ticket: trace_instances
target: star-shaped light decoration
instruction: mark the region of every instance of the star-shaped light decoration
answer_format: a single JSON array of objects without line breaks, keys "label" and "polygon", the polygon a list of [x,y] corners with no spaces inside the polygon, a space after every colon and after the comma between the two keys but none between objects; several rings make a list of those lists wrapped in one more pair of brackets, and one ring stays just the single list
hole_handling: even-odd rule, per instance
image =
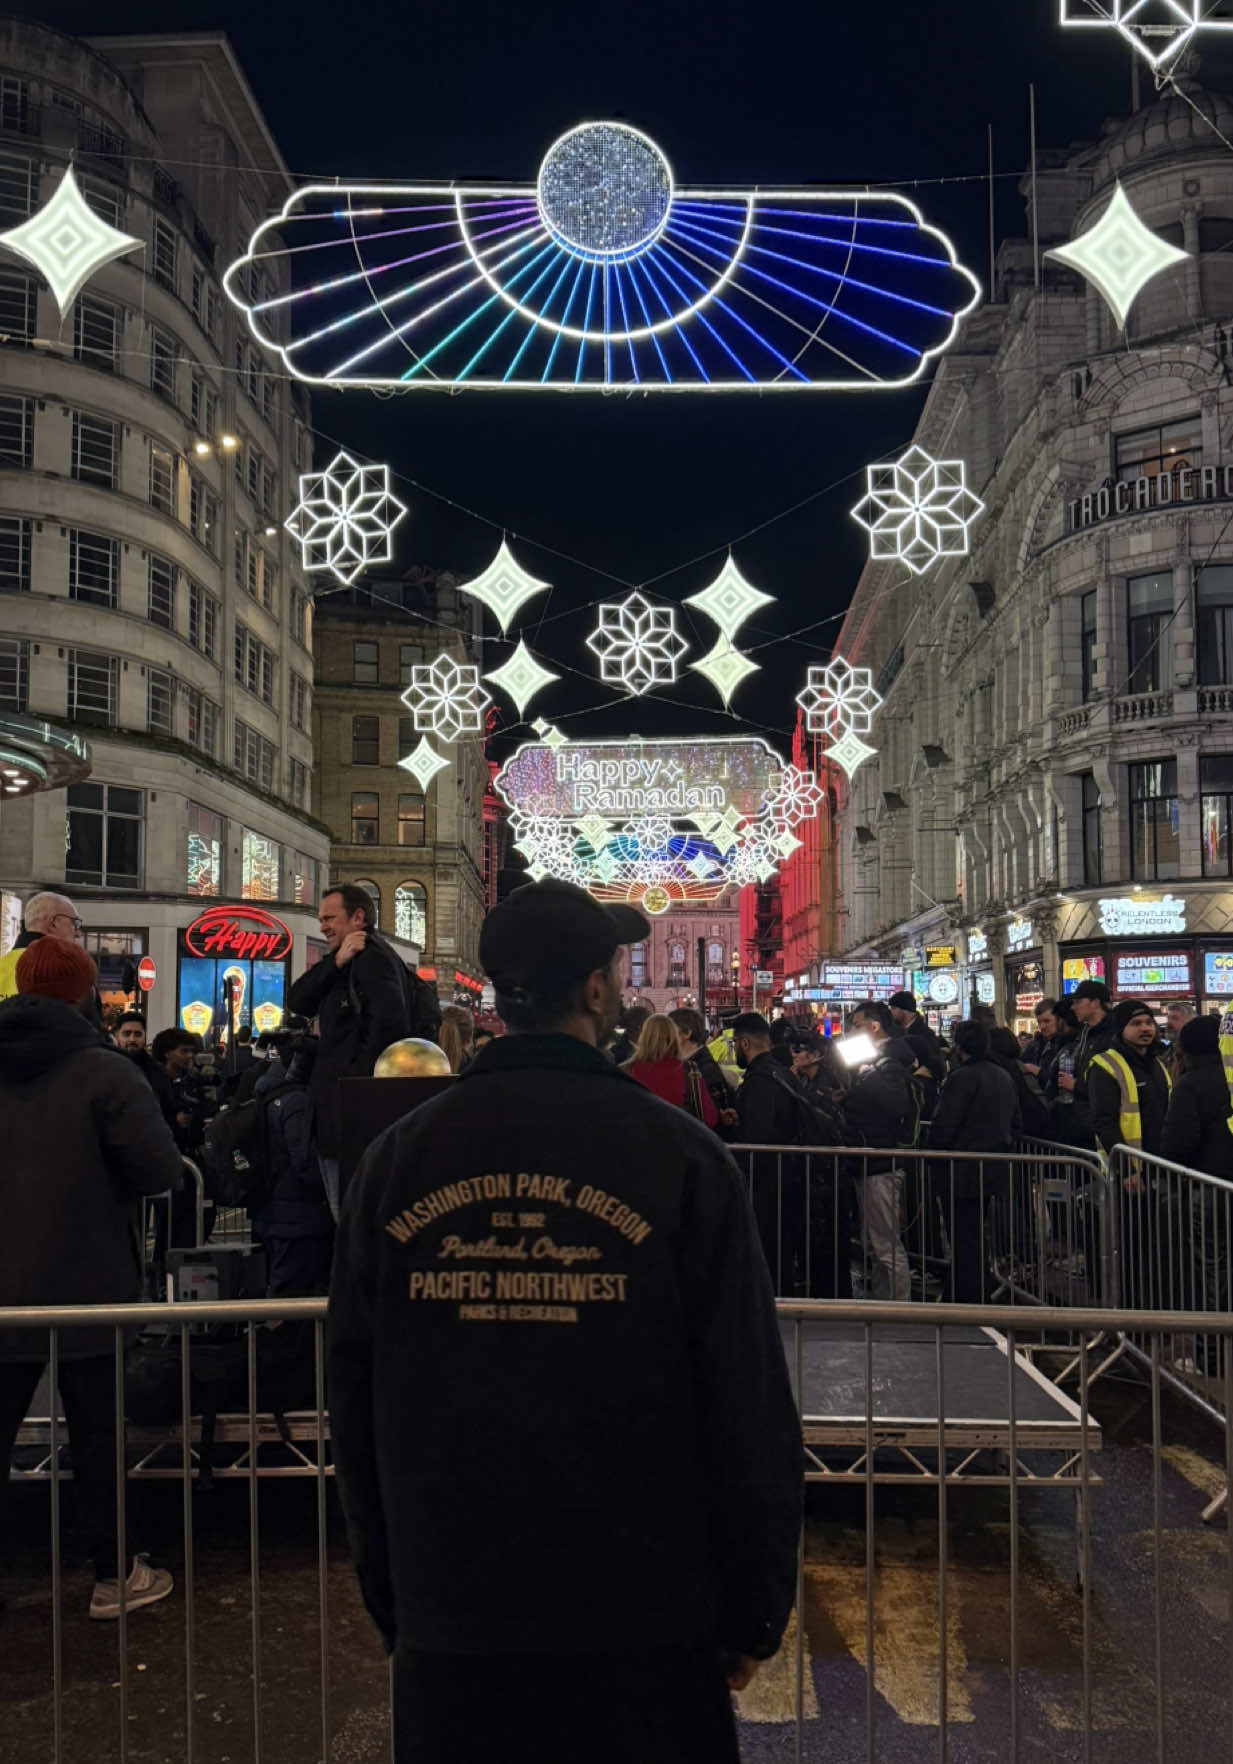
[{"label": "star-shaped light decoration", "polygon": [[388,465],[361,465],[346,452],[340,452],[322,472],[303,474],[299,479],[300,500],[283,525],[300,544],[302,566],[307,572],[328,571],[343,585],[351,585],[367,565],[392,561],[392,532],[409,510],[392,493]]},{"label": "star-shaped light decoration", "polygon": [[398,765],[416,778],[423,793],[434,778],[441,770],[448,769],[448,761],[435,751],[426,737],[422,737],[415,751],[398,761]]},{"label": "star-shaped light decoration", "polygon": [[834,657],[825,667],[809,667],[806,687],[795,700],[805,713],[807,731],[835,738],[843,732],[862,734],[871,732],[873,715],[884,701],[873,686],[871,669],[853,668],[843,657]]},{"label": "star-shaped light decoration", "polygon": [[873,756],[877,750],[864,742],[849,729],[827,749],[827,757],[836,761],[850,779],[862,763]]},{"label": "star-shaped light decoration", "polygon": [[439,654],[430,665],[412,666],[410,684],[402,695],[402,703],[412,712],[415,730],[431,733],[446,741],[452,741],[464,734],[478,734],[483,732],[485,711],[493,702],[480,685],[478,667],[472,664],[460,664],[447,654]]},{"label": "star-shaped light decoration", "polygon": [[713,685],[726,707],[730,706],[731,699],[737,688],[748,675],[759,670],[759,665],[750,660],[744,653],[736,649],[727,637],[720,637],[711,651],[699,661],[691,664],[692,670],[700,673]]},{"label": "star-shaped light decoration", "polygon": [[961,460],[936,460],[916,444],[894,463],[867,466],[867,495],[849,512],[870,534],[870,555],[873,560],[897,559],[914,574],[921,574],[940,556],[964,556],[970,552],[969,528],[986,505],[966,486],[966,464]]},{"label": "star-shaped light decoration", "polygon": [[487,672],[484,677],[493,683],[514,702],[521,718],[534,696],[548,684],[559,679],[559,675],[543,667],[520,640],[514,652],[500,668]]},{"label": "star-shaped light decoration", "polygon": [[608,820],[593,811],[583,818],[575,822],[574,826],[596,853],[600,852],[611,837],[611,827]]},{"label": "star-shaped light decoration", "polygon": [[812,774],[789,765],[784,769],[774,792],[766,801],[766,809],[777,824],[789,829],[816,816],[823,799],[823,793]]},{"label": "star-shaped light decoration", "polygon": [[1224,7],[1220,18],[1210,16],[1216,9],[1211,0],[1061,0],[1061,22],[1063,26],[1092,27],[1116,30],[1147,60],[1154,70],[1160,70],[1174,60],[1196,34],[1205,31],[1233,31],[1233,19]]},{"label": "star-shaped light decoration", "polygon": [[533,577],[519,565],[503,537],[495,559],[480,576],[467,583],[460,584],[458,591],[479,600],[496,617],[503,635],[508,633],[509,625],[525,602],[550,589],[551,584]]},{"label": "star-shaped light decoration", "polygon": [[531,726],[533,731],[543,744],[555,749],[568,744],[568,737],[557,728],[548,723],[545,719],[539,718]]},{"label": "star-shaped light decoration", "polygon": [[1124,329],[1131,307],[1148,283],[1168,267],[1187,261],[1188,254],[1151,231],[1140,219],[1118,180],[1111,199],[1100,220],[1071,244],[1047,250],[1044,255],[1078,271],[1096,287],[1111,309],[1119,329]]},{"label": "star-shaped light decoration", "polygon": [[619,685],[632,695],[642,695],[655,685],[675,683],[678,677],[678,663],[688,646],[676,629],[674,607],[654,606],[636,591],[623,602],[600,604],[598,628],[585,640],[600,660],[600,677],[605,683]]},{"label": "star-shaped light decoration", "polygon": [[63,318],[86,281],[106,263],[142,247],[144,242],[111,226],[94,213],[82,196],[71,165],[44,206],[19,225],[0,233],[0,243],[29,263],[46,278]]},{"label": "star-shaped light decoration", "polygon": [[717,577],[706,589],[686,598],[685,604],[696,607],[715,623],[727,639],[732,640],[742,625],[761,607],[774,604],[773,597],[758,590],[746,579],[730,556]]}]

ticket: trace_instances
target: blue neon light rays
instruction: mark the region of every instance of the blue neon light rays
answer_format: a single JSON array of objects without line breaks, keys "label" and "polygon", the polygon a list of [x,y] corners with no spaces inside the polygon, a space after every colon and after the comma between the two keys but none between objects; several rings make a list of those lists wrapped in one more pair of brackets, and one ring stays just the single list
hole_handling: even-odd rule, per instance
[{"label": "blue neon light rays", "polygon": [[247,255],[227,271],[224,285],[261,341],[280,352],[290,372],[311,382],[339,385],[673,390],[872,389],[909,383],[949,344],[980,291],[946,239],[899,195],[809,191],[707,192],[674,188],[665,162],[639,139],[616,141],[611,199],[593,200],[584,180],[605,165],[604,152],[579,157],[581,196],[565,176],[545,181],[553,207],[536,187],[311,186],[292,195],[280,216],[257,229]]}]

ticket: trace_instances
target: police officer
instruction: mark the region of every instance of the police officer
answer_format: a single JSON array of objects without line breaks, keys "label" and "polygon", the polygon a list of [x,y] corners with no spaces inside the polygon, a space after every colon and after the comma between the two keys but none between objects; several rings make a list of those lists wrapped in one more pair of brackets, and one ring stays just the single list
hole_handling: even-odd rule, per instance
[{"label": "police officer", "polygon": [[643,916],[556,881],[519,889],[486,917],[479,950],[509,1034],[489,1044],[450,1089],[406,1116],[372,1145],[345,1195],[331,1290],[329,1379],[336,1464],[363,1596],[393,1659],[395,1756],[406,1764],[517,1764],[574,1759],[603,1764],[735,1764],[738,1753],[729,1687],[742,1688],[777,1647],[793,1600],[803,1452],[766,1270],[736,1168],[715,1136],[632,1081],[602,1055],[620,1010],[620,948],[649,936]]}]

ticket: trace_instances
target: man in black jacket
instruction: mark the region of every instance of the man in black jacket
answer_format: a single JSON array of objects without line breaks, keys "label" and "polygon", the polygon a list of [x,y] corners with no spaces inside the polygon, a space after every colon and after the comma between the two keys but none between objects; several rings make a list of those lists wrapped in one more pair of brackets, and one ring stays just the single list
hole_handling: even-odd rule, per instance
[{"label": "man in black jacket", "polygon": [[[26,949],[16,965],[18,995],[0,1003],[0,1108],[4,1122],[4,1151],[0,1174],[4,1227],[0,1235],[0,1293],[11,1306],[113,1304],[134,1301],[140,1295],[139,1198],[171,1188],[180,1178],[180,1154],[147,1083],[90,1022],[96,973],[92,959],[74,943],[45,936]],[[78,1521],[88,1540],[97,1575],[88,1614],[95,1619],[118,1619],[122,1603],[117,1528],[114,1330],[71,1326],[60,1332],[58,1377],[72,1452]],[[7,1494],[11,1448],[49,1357],[46,1332],[13,1327],[0,1333],[0,1504]],[[163,1600],[172,1590],[172,1577],[137,1555],[123,1584],[126,1610]]]},{"label": "man in black jacket", "polygon": [[120,1017],[115,1030],[115,1044],[141,1073],[151,1087],[165,1120],[174,1132],[177,1110],[174,1091],[164,1066],[153,1058],[147,1047],[145,1018],[138,1011],[126,1012]]},{"label": "man in black jacket", "polygon": [[312,1113],[313,1141],[331,1210],[336,1220],[339,1214],[339,1157],[341,1138],[341,1100],[339,1088],[342,1078],[371,1076],[377,1059],[388,1045],[411,1034],[411,1001],[407,974],[395,951],[377,934],[373,902],[367,891],[355,884],[342,884],[324,893],[318,917],[328,954],[292,984],[288,1002],[291,1013],[318,1021],[319,1048],[309,1088]]},{"label": "man in black jacket", "polygon": [[902,1032],[916,1058],[917,1063],[926,1069],[935,1085],[940,1084],[945,1076],[946,1062],[941,1042],[919,1012],[915,995],[909,991],[902,991],[889,998],[888,1006],[892,1019]]},{"label": "man in black jacket", "polygon": [[630,907],[605,908],[581,890],[548,880],[519,890],[487,916],[479,949],[509,1033],[488,1046],[453,1086],[384,1133],[370,1149],[344,1199],[331,1291],[329,1368],[332,1432],[341,1490],[363,1595],[393,1658],[394,1732],[398,1764],[650,1764],[734,1764],[738,1756],[728,1685],[742,1687],[777,1646],[793,1599],[803,1467],[801,1441],[769,1285],[737,1170],[715,1136],[632,1081],[600,1053],[620,1009],[620,946],[648,936],[647,922]]},{"label": "man in black jacket", "polygon": [[[914,1060],[901,1058],[900,1046],[906,1038],[896,1037],[889,1007],[880,1001],[864,1001],[855,1006],[849,1023],[854,1034],[867,1036],[874,1046],[873,1058],[856,1067],[841,1107],[847,1144],[900,1149],[906,1154],[914,1144],[917,1130],[916,1101],[909,1082]],[[906,1302],[911,1298],[910,1265],[900,1232],[905,1181],[904,1158],[862,1158],[854,1180],[864,1251],[871,1261],[873,1297]]]},{"label": "man in black jacket", "polygon": [[[1088,1062],[1087,1077],[1092,1126],[1098,1144],[1108,1154],[1119,1144],[1154,1155],[1160,1153],[1170,1095],[1171,1082],[1153,1012],[1144,1000],[1122,999],[1107,1018],[1112,1033],[1107,1045]],[[1150,1169],[1131,1159],[1122,1167],[1121,1182],[1113,1185],[1112,1200],[1117,1209],[1120,1268],[1119,1300],[1126,1305],[1177,1307],[1180,1296],[1180,1271],[1177,1260],[1181,1222],[1169,1220],[1169,1195]]]},{"label": "man in black jacket", "polygon": [[[991,1056],[989,1031],[980,1023],[965,1021],[957,1024],[954,1034],[955,1063],[942,1088],[928,1137],[929,1149],[960,1152],[1007,1153],[1021,1129],[1020,1105],[1013,1077]],[[993,1246],[989,1207],[997,1199],[1005,1206],[1008,1196],[1007,1166],[999,1161],[963,1159],[951,1164],[949,1193],[943,1195],[943,1208],[951,1241],[951,1299],[957,1303],[979,1303],[986,1297],[985,1276]]]},{"label": "man in black jacket", "polygon": [[1074,1017],[1081,1027],[1073,1061],[1073,1073],[1059,1072],[1056,1081],[1059,1091],[1070,1095],[1072,1100],[1068,1113],[1069,1144],[1093,1146],[1097,1145],[1088,1086],[1088,1074],[1092,1060],[1109,1048],[1115,1037],[1110,1010],[1110,992],[1102,982],[1086,980],[1079,983],[1070,998]]}]

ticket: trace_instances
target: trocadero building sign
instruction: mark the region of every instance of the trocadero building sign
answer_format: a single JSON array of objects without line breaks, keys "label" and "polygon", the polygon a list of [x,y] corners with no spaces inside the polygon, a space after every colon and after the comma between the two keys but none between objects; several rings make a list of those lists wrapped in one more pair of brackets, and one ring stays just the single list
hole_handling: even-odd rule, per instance
[{"label": "trocadero building sign", "polygon": [[1211,501],[1233,500],[1233,464],[1220,466],[1180,467],[1176,470],[1114,482],[1107,481],[1094,491],[1072,500],[1067,505],[1068,532],[1077,532],[1113,517]]}]

